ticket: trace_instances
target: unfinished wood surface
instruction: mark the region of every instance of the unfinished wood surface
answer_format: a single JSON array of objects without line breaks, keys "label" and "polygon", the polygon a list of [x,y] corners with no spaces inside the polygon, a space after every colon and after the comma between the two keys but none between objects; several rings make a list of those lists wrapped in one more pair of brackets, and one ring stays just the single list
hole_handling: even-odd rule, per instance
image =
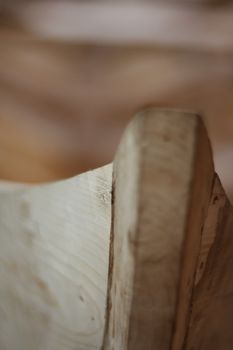
[{"label": "unfinished wood surface", "polygon": [[[211,188],[213,171],[210,152],[207,141],[207,137],[200,118],[192,114],[177,112],[157,111],[152,109],[139,114],[127,131],[116,158],[114,168],[114,177],[115,183],[112,240],[112,254],[110,276],[108,310],[108,322],[106,333],[104,349],[125,350],[153,349],[166,350],[170,349],[176,313],[176,307],[183,251],[186,237],[187,225],[187,219],[190,215],[190,204],[193,198],[198,199],[198,205],[194,204],[196,209],[196,222],[192,223],[196,234],[194,251],[190,264],[189,272],[195,273],[195,261],[200,241],[200,231],[209,197]],[[188,306],[190,302],[190,293],[183,297]],[[205,185],[205,191],[198,184]]]},{"label": "unfinished wood surface", "polygon": [[109,240],[111,216],[111,202],[112,166],[110,165],[65,181],[31,188],[13,189],[8,185],[1,185],[0,196],[0,350],[84,350],[99,349],[103,341],[104,319],[106,299],[108,268]]},{"label": "unfinished wood surface", "polygon": [[233,348],[232,324],[233,316],[233,211],[214,171],[209,141],[201,119],[195,115],[182,112],[170,112],[151,109],[138,115],[125,134],[114,163],[113,222],[111,239],[107,318],[103,350],[110,350],[229,350]]},{"label": "unfinished wood surface", "polygon": [[233,348],[232,324],[233,316],[233,210],[228,201],[213,168],[212,157],[207,135],[201,119],[194,114],[177,111],[157,110],[152,108],[138,114],[126,130],[115,159],[112,179],[112,164],[66,181],[35,187],[0,184],[0,350],[7,350],[213,350],[229,350]]},{"label": "unfinished wood surface", "polygon": [[192,292],[192,299],[190,307],[190,319],[184,350],[229,350],[233,349],[233,334],[232,330],[233,320],[233,209],[228,200],[217,176],[216,176],[209,206],[208,213],[202,232],[201,242],[194,284]]},{"label": "unfinished wood surface", "polygon": [[[179,274],[179,285],[177,293],[177,306],[175,320],[173,325],[174,333],[172,337],[172,344],[171,349],[174,350],[183,349],[184,342],[186,335],[190,317],[191,299],[193,291],[193,287],[201,241],[202,230],[206,217],[214,179],[214,169],[210,147],[208,138],[202,121],[200,119],[195,144],[195,154],[192,165],[192,169],[191,182],[189,190],[189,202],[185,220],[185,226],[184,239],[180,258],[181,264]],[[184,205],[180,201],[179,205]],[[182,168],[179,169],[182,173]]]}]

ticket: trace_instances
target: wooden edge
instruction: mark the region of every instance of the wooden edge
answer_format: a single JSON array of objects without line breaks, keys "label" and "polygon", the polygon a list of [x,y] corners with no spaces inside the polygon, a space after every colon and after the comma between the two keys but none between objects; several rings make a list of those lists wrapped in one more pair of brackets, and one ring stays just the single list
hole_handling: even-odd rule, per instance
[{"label": "wooden edge", "polygon": [[201,230],[206,216],[214,175],[212,157],[206,132],[202,122],[198,116],[182,112],[173,112],[150,109],[138,114],[126,131],[116,156],[113,175],[114,180],[112,238],[110,260],[108,300],[105,335],[103,346],[103,350],[156,350],[181,349],[186,336],[190,312],[190,305],[196,266],[201,239]]},{"label": "wooden edge", "polygon": [[190,317],[184,347],[185,350],[229,350],[233,349],[233,334],[232,330],[233,314],[233,210],[217,175],[216,174],[208,209],[208,213],[202,230],[201,241],[196,268],[195,277],[193,285],[192,296],[191,302],[189,308]]},{"label": "wooden edge", "polygon": [[199,121],[198,130],[196,135],[194,159],[193,160],[190,191],[189,196],[189,208],[187,214],[185,231],[181,257],[180,278],[177,300],[177,306],[173,337],[171,349],[174,350],[183,349],[184,344],[187,334],[187,330],[190,319],[190,310],[191,306],[193,289],[196,272],[197,263],[201,244],[202,231],[207,214],[210,199],[214,181],[214,169],[208,136],[202,121]]},{"label": "wooden edge", "polygon": [[[232,330],[233,312],[233,210],[217,175],[213,173],[212,160],[209,154],[207,137],[203,134],[197,145],[195,162],[189,214],[186,229],[182,261],[176,318],[171,350],[228,350],[233,349],[233,334]],[[206,133],[202,127],[202,133]]]}]

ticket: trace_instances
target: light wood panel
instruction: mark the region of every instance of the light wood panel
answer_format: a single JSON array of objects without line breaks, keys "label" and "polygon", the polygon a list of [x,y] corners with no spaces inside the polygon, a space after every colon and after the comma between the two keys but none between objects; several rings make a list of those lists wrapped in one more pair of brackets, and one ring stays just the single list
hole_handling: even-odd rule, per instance
[{"label": "light wood panel", "polygon": [[9,184],[1,187],[0,198],[0,350],[84,350],[99,349],[102,343],[104,324],[108,268],[109,237],[111,220],[111,202],[112,166],[110,165],[65,181],[36,187],[11,188]]}]

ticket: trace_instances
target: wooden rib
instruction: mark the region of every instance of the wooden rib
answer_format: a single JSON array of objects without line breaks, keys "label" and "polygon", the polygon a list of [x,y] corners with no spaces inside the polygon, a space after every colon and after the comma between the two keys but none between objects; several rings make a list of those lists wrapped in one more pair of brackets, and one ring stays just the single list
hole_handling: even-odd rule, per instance
[{"label": "wooden rib", "polygon": [[173,341],[171,346],[172,350],[182,350],[190,317],[190,309],[191,299],[196,271],[197,262],[200,249],[202,230],[206,217],[210,198],[214,179],[214,170],[209,142],[205,129],[201,121],[199,121],[199,131],[196,137],[195,156],[192,167],[192,185],[190,188],[189,210],[187,214],[186,223],[186,231],[184,234],[184,244],[182,248],[180,275],[180,280],[178,292],[177,303],[178,303],[174,327]]},{"label": "wooden rib", "polygon": [[228,200],[217,176],[216,175],[208,211],[208,215],[203,228],[201,244],[195,278],[195,282],[192,294],[192,300],[190,306],[190,320],[184,349],[187,350],[229,350],[233,349],[233,334],[232,330],[233,316],[233,209]]},{"label": "wooden rib", "polygon": [[126,132],[116,158],[114,169],[114,197],[112,239],[108,297],[107,322],[103,350],[116,350],[229,350],[233,348],[233,336],[232,332],[233,308],[233,210],[214,171],[209,141],[201,119],[196,116],[178,112],[157,111],[152,109],[139,115]]},{"label": "wooden rib", "polygon": [[[177,297],[182,314],[178,312],[177,329],[179,329],[179,343],[184,340],[186,329],[184,322],[188,317],[192,286],[192,277],[195,273],[196,262],[201,239],[201,228],[205,218],[213,179],[213,168],[210,150],[206,133],[200,118],[195,115],[179,112],[158,111],[153,109],[140,113],[126,132],[115,161],[114,172],[115,186],[114,195],[112,259],[111,264],[107,324],[103,350],[156,350],[170,350],[175,321]],[[183,251],[189,248],[190,243],[194,243],[192,256],[186,257]],[[182,280],[179,285],[182,264],[186,266],[182,273]],[[182,304],[179,300],[182,295]]]}]

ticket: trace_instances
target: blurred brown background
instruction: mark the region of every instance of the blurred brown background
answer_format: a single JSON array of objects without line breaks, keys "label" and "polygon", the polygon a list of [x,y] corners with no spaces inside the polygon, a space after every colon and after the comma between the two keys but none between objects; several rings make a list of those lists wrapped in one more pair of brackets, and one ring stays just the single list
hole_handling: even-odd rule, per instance
[{"label": "blurred brown background", "polygon": [[[33,27],[33,18],[43,18],[42,14],[46,12],[46,6],[51,6],[51,2],[40,2],[41,7],[24,8],[25,2],[3,2],[0,14],[0,178],[10,180],[26,182],[35,182],[48,181],[68,177],[111,161],[121,134],[127,122],[138,109],[150,105],[169,108],[183,108],[196,111],[204,116],[212,142],[217,170],[229,194],[233,197],[233,72],[232,47],[224,42],[224,33],[220,38],[224,43],[223,49],[199,45],[194,33],[189,33],[194,39],[195,45],[165,45],[124,44],[112,42],[88,42],[66,38],[54,38],[49,35],[40,36]],[[210,32],[215,25],[220,32],[225,30],[221,15],[223,11],[231,16],[231,8],[227,2],[219,1],[207,1],[198,5],[198,10],[205,14],[211,9],[215,14],[215,22],[211,21]],[[69,12],[64,11],[63,25],[69,26]],[[59,19],[54,14],[53,19],[59,27]],[[192,3],[187,11],[192,11]],[[218,12],[221,18],[218,22]],[[45,26],[49,28],[48,20]]]}]

